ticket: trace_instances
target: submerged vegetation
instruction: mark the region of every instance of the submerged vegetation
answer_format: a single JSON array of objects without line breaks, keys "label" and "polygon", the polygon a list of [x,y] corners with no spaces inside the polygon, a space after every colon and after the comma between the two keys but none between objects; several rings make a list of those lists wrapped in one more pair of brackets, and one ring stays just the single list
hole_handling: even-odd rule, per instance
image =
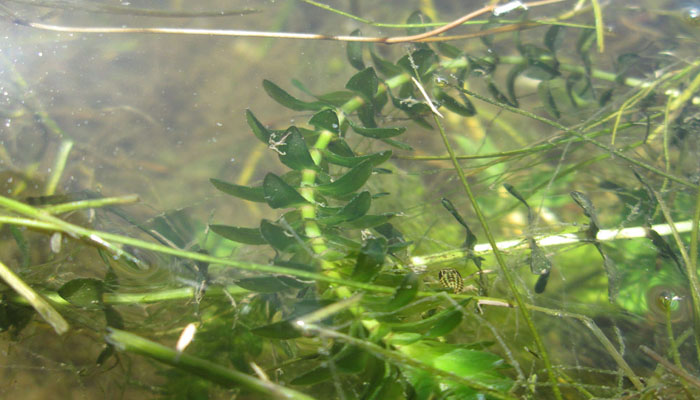
[{"label": "submerged vegetation", "polygon": [[[700,74],[698,9],[690,6],[646,12],[592,1],[510,2],[467,11],[462,1],[439,8],[424,0],[419,11],[406,11],[406,24],[389,25],[307,0],[312,9],[362,26],[348,35],[308,37],[277,32],[267,36],[342,41],[351,72],[343,80],[317,85],[278,75],[261,81],[269,110],[247,109],[244,118],[252,135],[278,163],[261,163],[252,144],[249,167],[258,171],[259,181],[218,174],[209,181],[225,198],[217,208],[233,209],[201,220],[183,208],[153,215],[132,205],[138,196],[105,196],[96,185],[60,193],[74,143],[38,99],[6,106],[7,119],[27,112],[57,145],[50,174],[43,182],[35,167],[19,168],[20,132],[11,137],[9,123],[1,146],[5,190],[0,198],[2,299],[0,317],[6,347],[24,349],[32,356],[57,353],[80,382],[98,382],[109,397],[350,399],[689,398],[700,396],[700,292],[697,273],[700,208]],[[3,5],[0,9],[20,27],[80,33],[163,33],[187,35],[262,36],[248,31],[147,28],[66,27],[31,20]],[[263,123],[265,114],[293,111],[294,123]],[[90,6],[93,13],[129,13],[129,8]],[[165,19],[167,12],[138,9],[136,14]],[[452,13],[465,14],[452,24],[432,22]],[[27,82],[14,70],[13,86],[26,91]],[[174,13],[179,19],[198,15]]]}]

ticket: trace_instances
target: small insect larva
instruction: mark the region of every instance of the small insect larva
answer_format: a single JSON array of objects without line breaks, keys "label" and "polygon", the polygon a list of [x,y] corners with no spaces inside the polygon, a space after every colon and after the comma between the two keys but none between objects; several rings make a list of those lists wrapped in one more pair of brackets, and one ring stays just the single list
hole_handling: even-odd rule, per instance
[{"label": "small insect larva", "polygon": [[438,276],[440,282],[444,287],[453,289],[453,293],[460,293],[463,289],[463,280],[461,275],[456,269],[452,268],[446,268],[439,271]]}]

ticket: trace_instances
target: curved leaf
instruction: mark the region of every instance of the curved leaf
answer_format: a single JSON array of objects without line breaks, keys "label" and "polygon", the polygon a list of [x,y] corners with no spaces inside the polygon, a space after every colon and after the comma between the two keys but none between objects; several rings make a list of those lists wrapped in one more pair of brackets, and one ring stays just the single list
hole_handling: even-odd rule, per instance
[{"label": "curved leaf", "polygon": [[373,99],[377,92],[378,86],[378,79],[373,67],[369,67],[352,76],[345,86],[345,88],[361,94],[368,100]]},{"label": "curved leaf", "polygon": [[322,150],[323,154],[327,161],[333,164],[350,168],[354,167],[366,160],[370,160],[373,166],[378,166],[391,158],[392,152],[389,150],[382,151],[377,153],[361,156],[351,157],[342,156],[328,150]]},{"label": "curved leaf", "polygon": [[290,109],[297,111],[313,111],[321,109],[326,105],[320,102],[307,102],[297,99],[269,80],[263,80],[263,87],[269,96],[280,104]]},{"label": "curved leaf", "polygon": [[262,219],[260,226],[260,232],[265,241],[276,250],[283,251],[287,250],[288,248],[297,244],[297,239],[283,228],[273,223],[266,219]]},{"label": "curved leaf", "polygon": [[412,273],[408,273],[388,304],[388,309],[395,310],[409,304],[415,297],[418,292],[420,285],[420,280],[417,274]]},{"label": "curved leaf", "polygon": [[373,280],[380,271],[387,253],[387,241],[383,238],[371,238],[366,241],[359,254],[356,261],[355,267],[351,276],[352,280],[365,283]]},{"label": "curved leaf", "polygon": [[316,186],[316,190],[324,195],[335,196],[342,196],[354,192],[364,185],[371,175],[373,165],[370,160],[365,160],[353,168],[344,175],[335,181],[328,184]]},{"label": "curved leaf", "polygon": [[248,228],[223,225],[213,224],[208,226],[213,232],[227,239],[240,243],[254,245],[262,245],[267,243],[261,234],[259,228]]},{"label": "curved leaf", "polygon": [[436,89],[434,92],[435,98],[444,106],[449,110],[459,115],[463,116],[468,117],[472,116],[476,114],[476,110],[472,103],[467,97],[460,93],[460,97],[463,104],[460,104],[457,100],[450,96],[440,89]]},{"label": "curved leaf", "polygon": [[[346,48],[346,52],[348,60],[353,67],[358,70],[361,70],[365,68],[365,65],[363,59],[363,42],[348,42]],[[360,37],[363,35],[359,29],[355,29],[349,36]]]},{"label": "curved leaf", "polygon": [[246,119],[249,126],[257,138],[266,145],[269,144],[269,140],[272,132],[265,127],[254,115],[248,108],[246,111]]},{"label": "curved leaf", "polygon": [[283,208],[292,207],[308,203],[297,191],[278,176],[269,172],[265,177],[263,183],[264,198],[270,207],[275,208]]},{"label": "curved leaf", "polygon": [[372,138],[377,139],[383,139],[392,137],[397,136],[405,132],[406,128],[402,127],[388,128],[369,128],[360,126],[354,123],[349,119],[348,121],[351,127],[356,133],[363,136]]},{"label": "curved leaf", "polygon": [[555,119],[559,119],[561,115],[559,111],[551,91],[551,89],[548,81],[541,81],[538,87],[538,95],[546,111]]},{"label": "curved leaf", "polygon": [[101,309],[103,306],[103,300],[102,296],[104,291],[103,281],[90,278],[77,278],[66,283],[58,290],[58,294],[65,300],[73,305],[84,308],[93,309]]},{"label": "curved leaf", "polygon": [[236,197],[255,202],[265,202],[263,187],[250,187],[233,184],[215,178],[211,178],[210,181],[218,190]]},{"label": "curved leaf", "polygon": [[285,320],[256,328],[252,329],[251,332],[256,335],[274,339],[294,339],[302,336],[300,332],[290,321]]},{"label": "curved leaf", "polygon": [[284,135],[283,143],[277,146],[280,161],[285,165],[294,170],[311,169],[316,170],[318,168],[311,157],[307,145],[298,129],[292,125]]},{"label": "curved leaf", "polygon": [[334,133],[339,134],[340,132],[340,126],[337,114],[334,110],[330,109],[325,109],[318,112],[311,117],[308,123],[318,129],[324,129]]}]

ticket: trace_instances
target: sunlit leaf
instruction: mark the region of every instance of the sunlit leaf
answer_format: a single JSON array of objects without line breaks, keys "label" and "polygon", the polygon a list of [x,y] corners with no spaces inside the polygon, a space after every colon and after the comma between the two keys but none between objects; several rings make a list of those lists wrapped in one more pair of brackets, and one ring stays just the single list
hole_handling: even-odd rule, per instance
[{"label": "sunlit leaf", "polygon": [[63,299],[76,306],[89,309],[99,309],[103,308],[103,295],[104,289],[103,282],[100,280],[89,278],[78,278],[65,283],[57,292]]},{"label": "sunlit leaf", "polygon": [[[354,42],[352,41],[347,44],[346,48],[346,52],[349,63],[357,70],[361,70],[365,68],[365,65],[363,59],[363,42]],[[350,36],[361,37],[362,35],[361,31],[357,29],[350,33]]]},{"label": "sunlit leaf", "polygon": [[305,102],[294,97],[269,80],[263,80],[263,88],[269,96],[280,104],[290,109],[297,111],[313,111],[320,110],[326,106],[320,102]]},{"label": "sunlit leaf", "polygon": [[324,195],[337,196],[342,196],[354,192],[364,185],[371,175],[373,166],[371,160],[365,160],[353,168],[344,175],[333,182],[328,184],[316,186],[316,190]]},{"label": "sunlit leaf", "polygon": [[273,208],[284,208],[297,206],[308,203],[297,191],[278,176],[269,172],[265,177],[263,183],[264,197],[269,206]]}]

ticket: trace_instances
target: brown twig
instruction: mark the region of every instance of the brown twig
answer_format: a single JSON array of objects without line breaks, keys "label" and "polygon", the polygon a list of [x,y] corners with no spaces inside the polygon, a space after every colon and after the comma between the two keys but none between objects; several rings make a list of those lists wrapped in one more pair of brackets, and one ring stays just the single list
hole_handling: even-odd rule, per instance
[{"label": "brown twig", "polygon": [[[157,27],[77,27],[47,24],[29,21],[19,18],[5,7],[2,8],[12,19],[14,23],[37,29],[60,32],[83,33],[135,33],[170,34],[248,37],[314,40],[328,40],[350,42],[366,42],[392,44],[411,42],[430,42],[454,40],[472,38],[533,27],[539,25],[537,23],[527,22],[498,27],[470,34],[438,37],[436,36],[448,31],[476,17],[498,10],[497,6],[489,5],[465,15],[449,23],[427,32],[416,35],[389,37],[365,37],[341,35],[328,35],[308,33],[280,32],[273,32],[227,29],[201,29]],[[560,2],[565,0],[544,0],[520,4],[519,7],[528,8]]]}]

